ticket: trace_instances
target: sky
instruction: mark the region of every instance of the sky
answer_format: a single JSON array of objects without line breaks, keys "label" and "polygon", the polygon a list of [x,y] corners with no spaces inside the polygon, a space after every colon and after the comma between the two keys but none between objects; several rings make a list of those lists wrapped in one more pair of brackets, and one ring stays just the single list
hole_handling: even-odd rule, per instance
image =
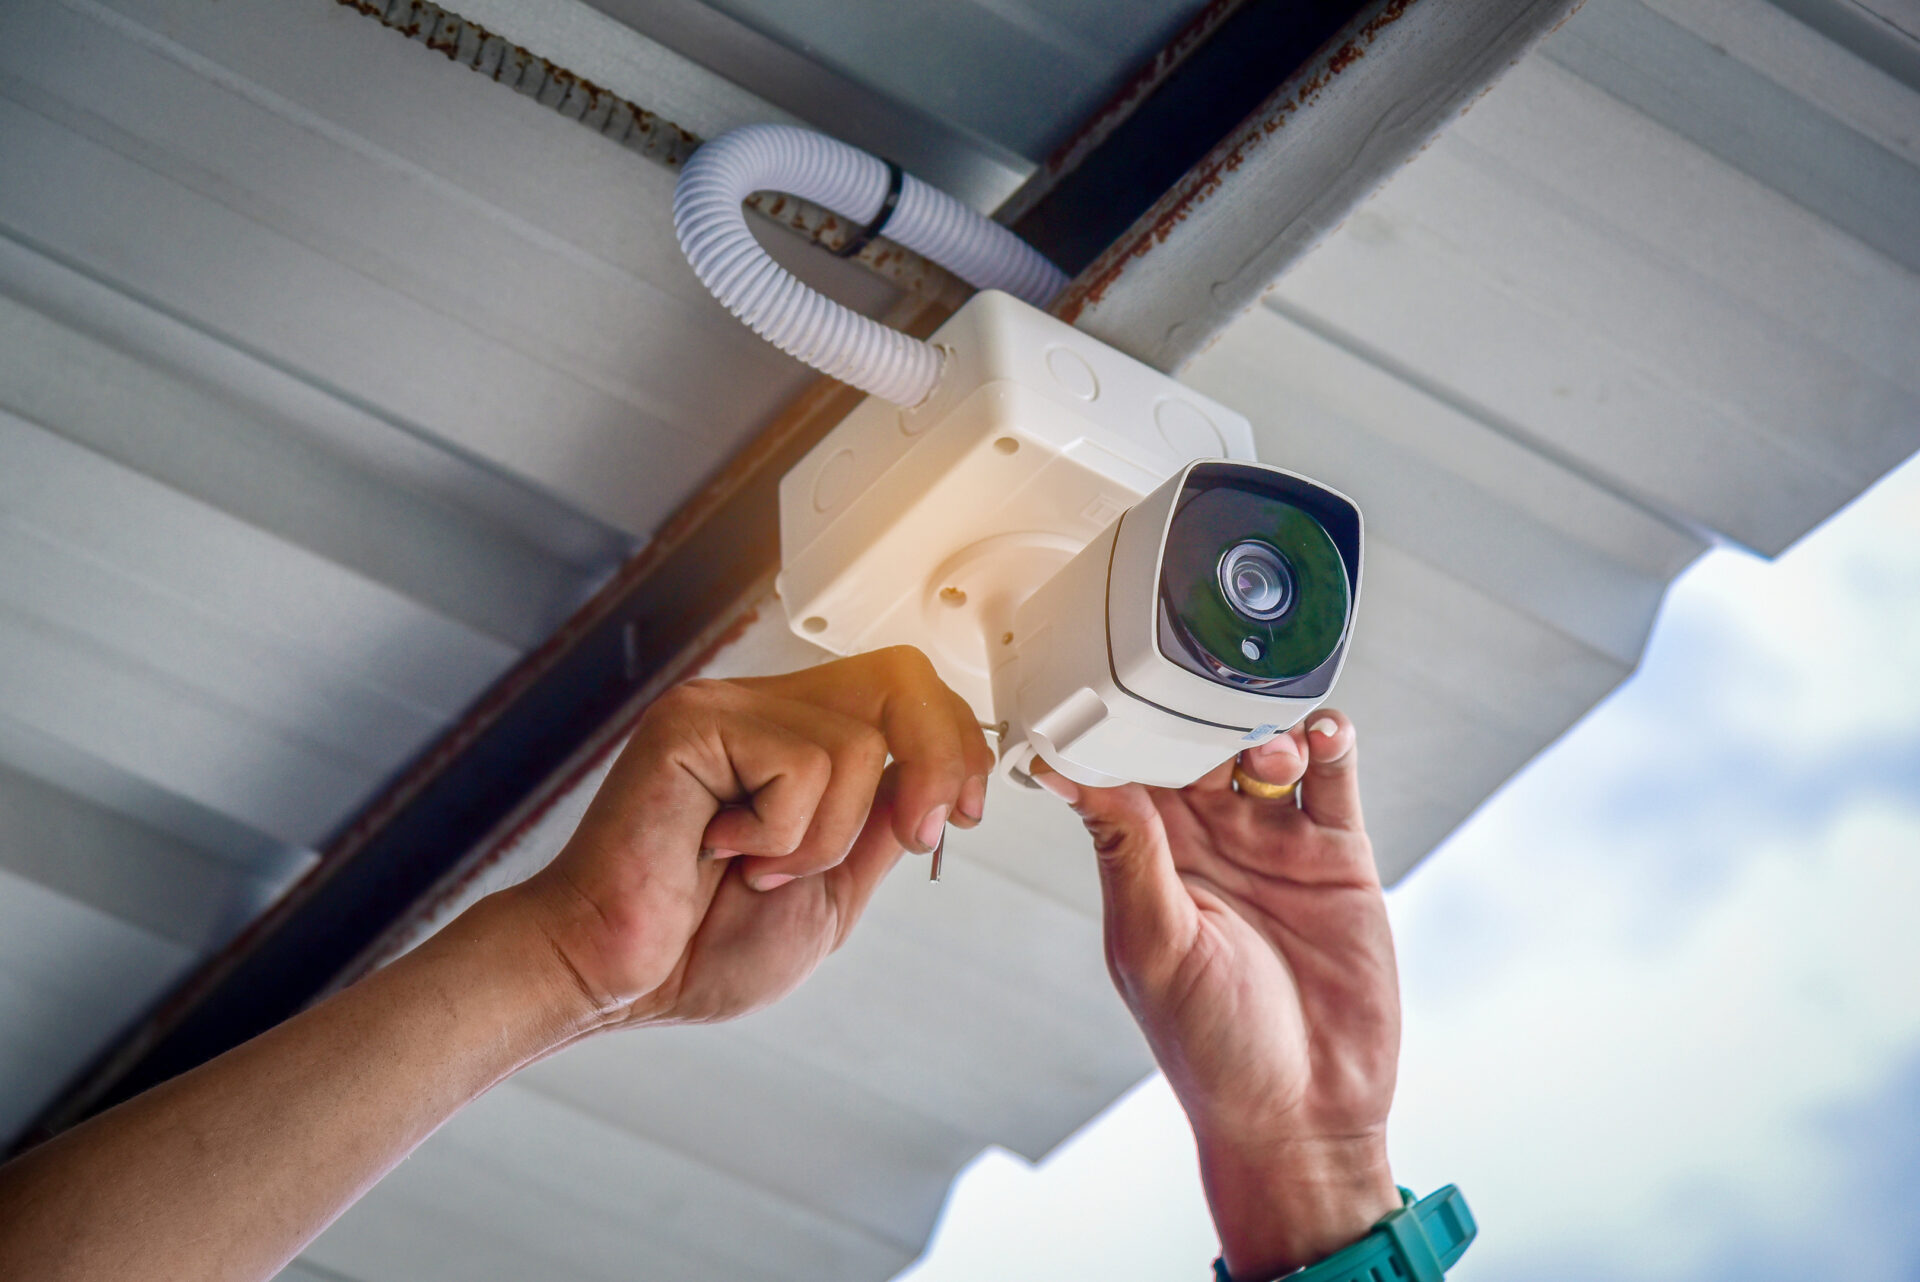
[{"label": "sky", "polygon": [[[1516,777],[1388,896],[1402,974],[1406,1032],[1389,1144],[1398,1180],[1422,1194],[1450,1181],[1463,1188],[1482,1231],[1450,1278],[1465,1282],[1920,1281],[1920,459],[1912,460],[1772,563],[1735,550],[1714,550],[1673,585],[1637,674]],[[1163,1081],[1151,1077],[1038,1165],[991,1149],[958,1180],[927,1256],[902,1282],[1093,1277],[1109,1282],[1204,1278],[1216,1248],[1184,1119]]]}]

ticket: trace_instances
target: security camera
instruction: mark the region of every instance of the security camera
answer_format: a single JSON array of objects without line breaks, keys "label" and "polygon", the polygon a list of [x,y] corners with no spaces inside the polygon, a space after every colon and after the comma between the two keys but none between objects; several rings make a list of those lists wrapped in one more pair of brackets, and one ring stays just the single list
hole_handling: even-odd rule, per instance
[{"label": "security camera", "polygon": [[1192,461],[1116,520],[1017,608],[994,665],[994,700],[1024,732],[1026,745],[1012,749],[1009,768],[1023,770],[1034,753],[1063,775],[1092,787],[1130,781],[1181,787],[1246,747],[1267,741],[1325,701],[1345,657],[1361,575],[1361,517],[1353,503],[1333,490],[1276,467],[1242,461]]},{"label": "security camera", "polygon": [[1251,428],[1244,417],[1015,298],[983,290],[928,340],[939,353],[939,377],[925,398],[907,407],[870,395],[783,477],[780,492],[782,568],[777,587],[795,634],[844,655],[902,643],[917,646],[999,737],[1002,769],[1021,781],[1036,754],[1065,776],[1098,787],[1128,780],[1181,787],[1232,756],[1291,727],[1327,697],[1345,655],[1361,578],[1361,517],[1350,500],[1306,478],[1255,461]]},{"label": "security camera", "polygon": [[[673,201],[676,233],[694,271],[732,313],[780,349],[870,394],[781,478],[781,571],[775,586],[796,634],[840,655],[904,644],[918,647],[999,739],[1003,769],[1019,780],[1036,754],[1064,775],[1092,786],[1134,780],[1178,787],[1295,723],[1327,696],[1344,658],[1361,576],[1361,517],[1347,499],[1300,476],[1257,463],[1247,419],[1039,310],[1069,283],[1058,269],[1007,229],[886,163],[829,138],[782,125],[750,125],[706,143],[684,164]],[[881,233],[943,265],[980,290],[925,342],[816,295],[767,256],[745,223],[741,201],[765,189],[820,201],[861,230],[857,244]]]}]

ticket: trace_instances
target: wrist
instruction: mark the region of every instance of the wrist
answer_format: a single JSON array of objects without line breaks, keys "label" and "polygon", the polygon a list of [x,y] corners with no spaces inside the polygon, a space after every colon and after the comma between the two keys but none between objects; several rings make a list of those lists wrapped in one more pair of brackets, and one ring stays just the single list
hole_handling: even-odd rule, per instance
[{"label": "wrist", "polygon": [[1382,1218],[1402,1205],[1387,1159],[1384,1130],[1348,1136],[1256,1141],[1244,1135],[1198,1141],[1202,1176],[1229,1273],[1239,1282],[1259,1282],[1318,1261],[1365,1236]]},{"label": "wrist", "polygon": [[467,996],[484,1002],[485,1020],[502,1057],[502,1076],[608,1024],[612,1014],[585,989],[577,974],[553,944],[542,897],[531,886],[510,887],[478,901],[417,949],[414,955],[425,965],[447,969]]}]

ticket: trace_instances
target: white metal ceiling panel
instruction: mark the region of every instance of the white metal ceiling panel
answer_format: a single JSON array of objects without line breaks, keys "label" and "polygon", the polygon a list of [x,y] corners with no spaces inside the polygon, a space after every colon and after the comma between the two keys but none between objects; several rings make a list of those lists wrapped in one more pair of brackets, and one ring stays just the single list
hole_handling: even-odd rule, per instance
[{"label": "white metal ceiling panel", "polygon": [[[1768,553],[1777,552],[1911,452],[1920,415],[1920,295],[1906,257],[1893,258],[1669,126],[1681,103],[1622,101],[1635,82],[1599,88],[1565,68],[1568,47],[1629,57],[1646,24],[1664,21],[1630,0],[1590,4],[1273,292],[1269,306],[1671,518]],[[1683,82],[1705,119],[1731,119],[1784,151],[1846,128],[1835,118],[1743,67],[1738,74]],[[1913,202],[1862,200],[1881,243],[1920,246],[1920,186]],[[1904,192],[1920,175],[1909,159],[1847,133],[1877,159],[1853,176],[1862,190]]]},{"label": "white metal ceiling panel", "polygon": [[[445,443],[504,468],[617,527],[643,535],[802,384],[806,376],[730,319],[687,270],[670,231],[671,172],[640,162],[556,114],[443,60],[339,5],[241,0],[227,4],[26,0],[6,11],[0,66],[9,73],[0,125],[10,142],[0,157],[0,220],[16,238],[134,294],[165,300],[168,310]],[[811,253],[801,267],[859,306],[883,303],[892,292],[857,268]]]},{"label": "white metal ceiling panel", "polygon": [[0,1026],[7,1033],[0,1043],[0,1128],[11,1134],[30,1119],[39,1105],[63,1084],[68,1075],[194,962],[193,950],[53,891],[33,880],[0,867]]},{"label": "white metal ceiling panel", "polygon": [[601,1279],[624,1282],[637,1276],[742,1278],[776,1282],[797,1277],[885,1277],[910,1259],[908,1251],[841,1222],[825,1219],[747,1180],[715,1170],[688,1152],[665,1148],[513,1083],[502,1085],[458,1115],[322,1236],[304,1258],[355,1278],[418,1282],[470,1282],[478,1278]]},{"label": "white metal ceiling panel", "polygon": [[0,411],[1,472],[0,647],[12,679],[0,686],[0,710],[290,843],[311,844],[513,658],[513,650],[430,614],[418,605]]},{"label": "white metal ceiling panel", "polygon": [[1695,0],[1648,0],[1648,8],[1724,50],[1726,54],[1839,120],[1864,137],[1905,157],[1909,164],[1920,162],[1920,113],[1914,112],[1912,96],[1920,79],[1920,21],[1909,22],[1906,29],[1872,19],[1855,0],[1717,0],[1709,5]]},{"label": "white metal ceiling panel", "polygon": [[368,578],[518,649],[539,643],[577,606],[582,586],[624,551],[627,541],[519,484],[424,442],[130,298],[12,242],[0,243],[0,405],[122,465]]},{"label": "white metal ceiling panel", "polygon": [[197,954],[224,941],[260,911],[284,882],[285,871],[275,866],[247,868],[77,794],[0,765],[0,866]]},{"label": "white metal ceiling panel", "polygon": [[802,1062],[741,1028],[660,1029],[632,1042],[598,1038],[535,1066],[517,1079],[520,1085],[671,1149],[698,1154],[715,1167],[819,1214],[838,1218],[914,1254],[944,1199],[955,1164],[967,1161],[980,1147],[979,1136],[877,1095],[835,1073]]}]

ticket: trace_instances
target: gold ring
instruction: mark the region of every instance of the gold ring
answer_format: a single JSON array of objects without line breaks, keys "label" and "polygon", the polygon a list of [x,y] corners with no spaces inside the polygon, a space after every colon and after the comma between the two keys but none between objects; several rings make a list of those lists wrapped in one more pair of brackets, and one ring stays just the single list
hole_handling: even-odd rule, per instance
[{"label": "gold ring", "polygon": [[1232,771],[1232,780],[1241,793],[1265,800],[1287,800],[1294,797],[1298,783],[1276,784],[1249,775],[1236,761]]}]

